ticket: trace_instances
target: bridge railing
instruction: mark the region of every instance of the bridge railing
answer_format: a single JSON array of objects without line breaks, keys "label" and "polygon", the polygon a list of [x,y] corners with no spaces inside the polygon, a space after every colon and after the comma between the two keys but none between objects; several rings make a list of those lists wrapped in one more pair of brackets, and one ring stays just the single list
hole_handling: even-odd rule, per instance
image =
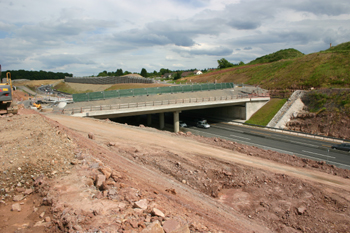
[{"label": "bridge railing", "polygon": [[89,107],[71,108],[64,109],[60,112],[63,114],[67,114],[69,115],[77,113],[89,112],[109,110],[115,110],[130,109],[150,107],[157,106],[171,105],[180,104],[199,103],[206,102],[225,101],[237,99],[250,98],[260,98],[269,97],[269,93],[262,93],[258,94],[245,94],[225,96],[208,97],[198,98],[194,98],[178,99],[172,100],[150,101],[146,102],[128,103],[116,104],[110,105],[88,106]]}]

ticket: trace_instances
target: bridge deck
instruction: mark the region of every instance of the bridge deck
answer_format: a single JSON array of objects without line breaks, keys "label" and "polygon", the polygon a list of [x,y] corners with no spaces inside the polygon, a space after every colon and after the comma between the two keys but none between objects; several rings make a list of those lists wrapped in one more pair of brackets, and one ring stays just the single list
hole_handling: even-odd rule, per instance
[{"label": "bridge deck", "polygon": [[248,86],[250,87],[236,87],[233,89],[216,90],[196,92],[192,92],[171,94],[154,95],[146,96],[139,96],[131,97],[117,98],[102,100],[86,102],[79,102],[70,104],[65,108],[77,108],[93,106],[108,105],[131,103],[150,102],[155,101],[172,100],[194,98],[205,98],[223,96],[241,95],[245,95],[248,93],[267,93],[267,91],[262,89],[258,89],[254,87]]}]

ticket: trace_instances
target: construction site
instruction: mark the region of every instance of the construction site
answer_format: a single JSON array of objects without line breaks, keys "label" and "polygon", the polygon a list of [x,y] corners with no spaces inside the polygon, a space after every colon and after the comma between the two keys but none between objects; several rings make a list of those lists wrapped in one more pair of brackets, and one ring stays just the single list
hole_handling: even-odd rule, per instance
[{"label": "construction site", "polygon": [[[81,118],[27,108],[20,104],[17,114],[9,112],[0,116],[0,196],[0,232],[7,232],[178,232],[350,232],[350,171],[319,161],[312,160],[246,145],[224,139],[198,136],[182,132],[174,133],[147,127],[143,125],[136,126],[89,118]],[[13,93],[13,102],[31,98],[28,94],[16,89]]]}]

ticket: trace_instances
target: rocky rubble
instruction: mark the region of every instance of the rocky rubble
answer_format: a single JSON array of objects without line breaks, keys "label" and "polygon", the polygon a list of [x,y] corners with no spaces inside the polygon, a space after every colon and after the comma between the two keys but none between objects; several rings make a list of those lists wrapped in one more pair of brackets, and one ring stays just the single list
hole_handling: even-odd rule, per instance
[{"label": "rocky rubble", "polygon": [[[47,198],[52,206],[55,227],[59,230],[65,232],[73,232],[77,231],[90,232],[152,232],[190,232],[189,224],[186,220],[180,217],[173,216],[156,203],[156,193],[150,198],[144,195],[142,190],[129,186],[124,183],[125,178],[121,173],[103,165],[100,161],[89,161],[85,159],[76,167],[79,176],[70,175],[61,179],[59,183],[54,184],[48,193]],[[85,193],[82,199],[71,198],[71,192]],[[77,185],[80,180],[81,184]],[[70,189],[68,193],[66,189]]]},{"label": "rocky rubble", "polygon": [[[1,190],[0,217],[4,220],[0,224],[0,232],[174,232],[231,232],[223,227],[226,219],[217,219],[191,203],[176,199],[181,193],[174,185],[154,187],[148,185],[147,180],[141,181],[122,165],[118,165],[118,161],[130,161],[134,167],[138,166],[153,172],[160,176],[168,177],[171,182],[186,187],[186,192],[200,193],[211,201],[229,207],[224,211],[231,211],[242,216],[253,224],[260,224],[270,231],[281,232],[345,232],[349,230],[349,190],[315,183],[282,173],[277,173],[237,163],[221,158],[217,155],[207,156],[203,153],[189,154],[171,149],[163,145],[175,142],[179,139],[193,140],[191,146],[208,145],[207,149],[212,148],[220,148],[222,153],[230,151],[246,158],[262,158],[277,162],[329,174],[329,180],[333,177],[344,177],[347,181],[350,174],[348,170],[340,169],[326,164],[243,145],[237,143],[216,138],[207,138],[181,133],[177,134],[158,132],[165,142],[158,142],[161,146],[133,143],[129,144],[111,137],[96,135],[92,132],[74,132],[51,120],[34,112],[28,112],[24,115],[8,116],[0,118],[0,153],[1,159],[0,174]],[[116,127],[115,122],[97,121],[90,122],[91,128],[102,127]],[[138,137],[147,132],[157,130],[137,127]],[[119,126],[113,130],[128,133],[129,126]]]},{"label": "rocky rubble", "polygon": [[[58,125],[54,125],[45,118],[33,111],[22,110],[22,115],[6,115],[1,117],[0,128],[1,168],[0,172],[1,190],[0,216],[10,216],[4,222],[10,222],[11,218],[16,219],[16,212],[21,212],[34,218],[30,223],[14,224],[18,227],[13,227],[8,224],[0,225],[1,232],[13,230],[28,232],[43,232],[45,228],[52,232],[96,232],[100,231],[109,232],[190,232],[190,229],[206,229],[201,224],[195,223],[190,224],[186,219],[169,213],[162,204],[157,204],[157,193],[146,195],[134,185],[128,183],[128,178],[124,177],[121,172],[111,169],[92,157],[89,153],[80,149],[71,137],[67,135],[65,130]],[[90,132],[86,137],[93,141],[96,137]]]},{"label": "rocky rubble", "polygon": [[312,134],[332,137],[345,139],[350,140],[350,118],[344,114],[340,114],[336,112],[321,112],[317,114],[315,113],[311,113],[306,111],[302,111],[294,115],[291,119],[286,125],[286,129]]},{"label": "rocky rubble", "polygon": [[[22,192],[26,195],[30,194],[32,189],[36,185],[38,177],[45,176],[49,178],[53,178],[63,174],[68,173],[72,165],[69,163],[74,156],[74,145],[70,137],[59,130],[59,128],[53,127],[45,122],[44,118],[37,114],[10,116],[1,118],[0,131],[0,144],[1,152],[0,157],[1,161],[0,168],[0,179],[1,187],[0,194],[3,200],[8,199],[14,196],[16,192]],[[20,117],[27,124],[23,125],[23,121],[17,121]]]}]

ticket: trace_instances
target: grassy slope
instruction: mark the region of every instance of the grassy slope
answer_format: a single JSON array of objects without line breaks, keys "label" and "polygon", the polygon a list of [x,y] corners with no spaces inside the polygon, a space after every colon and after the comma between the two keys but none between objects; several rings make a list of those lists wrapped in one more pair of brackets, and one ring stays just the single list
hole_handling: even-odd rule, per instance
[{"label": "grassy slope", "polygon": [[322,89],[320,90],[316,90],[309,92],[304,96],[303,101],[308,107],[310,112],[314,112],[317,113],[323,111],[329,112],[329,113],[346,115],[350,118],[350,89]]},{"label": "grassy slope", "polygon": [[[192,82],[213,82],[216,80],[219,82],[224,82],[245,83],[259,86],[268,89],[309,89],[310,87],[321,88],[350,88],[350,41],[320,52],[307,55],[303,55],[295,50],[282,50],[273,54],[258,58],[247,65],[214,71],[206,74],[195,77],[191,77]],[[350,101],[346,90],[341,94],[321,93],[315,92],[310,98],[309,104],[313,111],[319,111],[323,109],[327,111],[334,111],[349,115],[350,109]],[[283,100],[272,100],[255,114],[251,118],[247,123],[262,125],[266,125],[283,104]],[[280,61],[270,62],[278,58],[282,58]]]},{"label": "grassy slope", "polygon": [[274,116],[284,104],[287,100],[285,99],[271,99],[271,100],[256,112],[246,123],[258,125],[266,126],[271,120]]},{"label": "grassy slope", "polygon": [[289,59],[293,58],[300,57],[304,56],[304,54],[297,50],[290,48],[291,49],[286,49],[278,51],[274,53],[257,58],[249,63],[250,64],[256,64],[269,63],[279,61],[283,59]]},{"label": "grassy slope", "polygon": [[321,88],[320,87],[328,88],[333,87],[350,87],[350,42],[348,42],[324,51],[289,59],[283,59],[275,62],[243,66],[225,69],[207,73],[196,77],[191,77],[192,82],[212,82],[216,80],[219,82],[224,82],[245,83],[259,86],[266,89],[308,89],[311,87]]},{"label": "grassy slope", "polygon": [[54,86],[55,89],[61,92],[72,94],[86,93],[93,92],[93,90],[84,90],[82,91],[76,90],[72,88],[67,84],[64,82],[62,82]]}]

